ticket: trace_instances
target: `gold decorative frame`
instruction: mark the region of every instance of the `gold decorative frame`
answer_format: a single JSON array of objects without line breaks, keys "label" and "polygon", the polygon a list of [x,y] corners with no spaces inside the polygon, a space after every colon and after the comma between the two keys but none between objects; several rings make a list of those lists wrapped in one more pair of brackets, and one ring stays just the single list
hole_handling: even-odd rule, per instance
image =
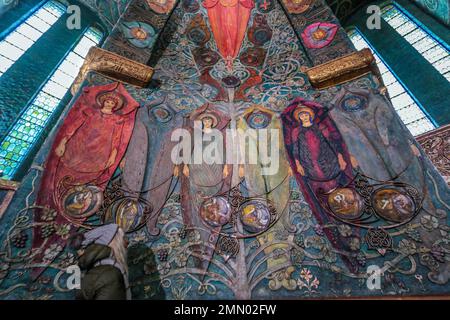
[{"label": "gold decorative frame", "polygon": [[360,51],[338,58],[317,66],[308,69],[306,72],[310,82],[316,89],[324,89],[350,81],[358,78],[371,72],[371,66],[374,61],[374,58],[370,49],[365,48]]},{"label": "gold decorative frame", "polygon": [[92,47],[89,51],[84,63],[81,68],[79,73],[70,89],[73,95],[78,91],[86,76],[89,71],[94,71],[102,75],[115,80],[140,87],[146,87],[149,83],[152,77],[154,71],[151,67],[129,59],[112,52],[96,47]]}]

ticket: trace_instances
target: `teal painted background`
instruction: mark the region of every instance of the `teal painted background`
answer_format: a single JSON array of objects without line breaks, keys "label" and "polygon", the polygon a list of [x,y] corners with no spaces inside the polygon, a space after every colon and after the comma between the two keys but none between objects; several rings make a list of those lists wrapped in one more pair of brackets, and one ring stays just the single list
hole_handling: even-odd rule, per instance
[{"label": "teal painted background", "polygon": [[[334,250],[311,211],[294,179],[289,180],[289,209],[277,225],[259,238],[240,239],[241,255],[229,259],[216,251],[205,277],[195,265],[194,245],[210,245],[199,241],[197,228],[187,228],[182,221],[179,185],[174,191],[156,222],[160,232],[155,234],[145,227],[129,234],[130,241],[129,260],[132,290],[134,299],[228,299],[245,297],[270,299],[281,298],[448,294],[448,260],[445,260],[448,240],[450,193],[442,179],[423,152],[409,158],[414,165],[401,179],[418,185],[426,203],[414,221],[392,232],[393,244],[384,256],[369,247],[364,239],[366,231],[362,229],[360,238],[354,238],[350,255],[357,258],[360,270],[353,273],[346,270],[338,252]],[[399,146],[410,153],[409,143],[418,147],[389,104],[383,103],[384,113],[376,119],[363,105],[345,113],[333,100],[347,90],[359,90],[379,96],[375,77],[368,75],[344,85],[319,91],[312,88],[305,74],[305,68],[313,65],[314,59],[325,61],[352,50],[347,39],[314,52],[305,48],[294,31],[302,32],[307,23],[318,19],[314,13],[319,12],[325,13],[320,19],[335,21],[334,17],[320,3],[304,15],[298,15],[291,25],[277,2],[271,10],[265,13],[260,7],[253,12],[251,25],[257,14],[262,14],[272,32],[272,40],[266,44],[264,57],[256,67],[248,68],[240,61],[236,61],[236,75],[245,81],[250,78],[250,70],[263,77],[263,81],[244,90],[232,105],[236,107],[237,115],[253,104],[259,104],[278,114],[296,97],[308,98],[334,109],[332,114],[347,144],[361,163],[370,166],[380,154],[390,161],[385,165],[391,170],[398,168]],[[53,138],[73,104],[74,99],[66,108],[33,160],[34,167],[25,175],[22,185],[0,224],[0,299],[72,299],[75,293],[65,290],[65,268],[75,262],[75,253],[66,248],[37,281],[30,283],[30,242],[33,226],[33,204]],[[160,107],[174,111],[178,116],[185,115],[209,101],[226,109],[229,104],[216,96],[223,87],[219,82],[227,71],[221,58],[208,73],[212,80],[203,81],[195,37],[199,32],[190,33],[188,28],[196,12],[206,18],[205,9],[187,13],[180,5],[168,23],[174,32],[165,45],[157,48],[163,52],[155,65],[155,78],[161,85],[150,89],[138,89],[132,86],[126,88],[141,105],[139,120],[157,132],[151,138],[161,140],[159,128],[164,127],[150,117],[153,108]],[[117,29],[107,43],[110,49],[119,52],[125,50],[137,57],[150,57],[152,48],[135,48]],[[396,264],[384,278],[380,291],[370,291],[366,285],[366,268],[372,264],[382,266]],[[112,81],[91,72],[83,85],[100,85]],[[137,10],[124,15],[124,21],[145,20],[149,15]],[[337,222],[327,227],[349,237],[352,233],[347,225]],[[369,142],[360,138],[362,130],[374,123],[381,128],[381,132],[372,131],[368,136]],[[150,162],[134,167],[149,176],[160,168],[151,166]],[[264,249],[273,243],[282,244],[282,248],[266,253]],[[211,38],[207,41],[211,56],[218,50]],[[18,231],[23,231],[25,246],[15,238]],[[253,47],[247,36],[241,52]],[[395,63],[394,49],[385,48]],[[97,223],[104,217],[94,216],[90,222]],[[402,44],[391,42],[389,46],[397,48]],[[137,5],[144,5],[144,1],[136,0]],[[59,252],[57,247],[47,253]],[[151,159],[155,158],[158,152],[153,152]],[[278,260],[270,266],[268,261]]]}]

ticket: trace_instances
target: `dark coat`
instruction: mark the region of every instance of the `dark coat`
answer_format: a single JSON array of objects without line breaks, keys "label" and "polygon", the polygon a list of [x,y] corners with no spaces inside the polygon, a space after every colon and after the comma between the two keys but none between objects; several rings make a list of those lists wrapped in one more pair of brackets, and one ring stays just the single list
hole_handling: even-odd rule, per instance
[{"label": "dark coat", "polygon": [[79,259],[78,265],[82,271],[87,271],[81,281],[81,288],[77,294],[77,300],[126,300],[126,290],[123,275],[119,269],[111,265],[106,265],[94,266],[95,263],[103,259],[110,257],[111,253],[111,248],[105,245],[91,244],[86,249],[83,255]]}]

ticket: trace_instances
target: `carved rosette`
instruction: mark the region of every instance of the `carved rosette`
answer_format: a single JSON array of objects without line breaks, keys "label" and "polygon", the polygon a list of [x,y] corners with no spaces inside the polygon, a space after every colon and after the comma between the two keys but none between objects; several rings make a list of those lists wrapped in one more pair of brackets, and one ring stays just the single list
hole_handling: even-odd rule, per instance
[{"label": "carved rosette", "polygon": [[358,78],[371,72],[371,65],[374,60],[374,58],[370,50],[366,48],[359,51],[308,69],[306,72],[311,83],[316,89],[323,89],[341,84]]},{"label": "carved rosette", "polygon": [[111,79],[140,87],[146,87],[150,82],[154,71],[153,68],[135,61],[131,60],[117,54],[97,47],[92,47],[90,50],[80,71],[72,86],[71,91],[73,95],[79,90],[88,72],[93,71]]}]

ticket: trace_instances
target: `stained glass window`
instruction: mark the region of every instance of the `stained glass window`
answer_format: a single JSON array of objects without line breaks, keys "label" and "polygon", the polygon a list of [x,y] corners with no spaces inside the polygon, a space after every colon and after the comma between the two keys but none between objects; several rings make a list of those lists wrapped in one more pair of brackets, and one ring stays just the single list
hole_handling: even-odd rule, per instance
[{"label": "stained glass window", "polygon": [[3,178],[11,178],[16,171],[21,162],[25,159],[28,153],[47,125],[53,113],[70,87],[78,73],[90,48],[99,44],[103,34],[95,28],[88,28],[80,40],[61,63],[43,86],[36,96],[30,103],[0,145],[0,170],[3,174]]},{"label": "stained glass window", "polygon": [[450,81],[450,52],[446,46],[424,28],[418,24],[394,4],[395,5],[389,5],[382,8],[382,18],[402,36],[429,62],[448,80]]},{"label": "stained glass window", "polygon": [[435,126],[422,110],[418,103],[414,99],[395,75],[390,70],[380,57],[356,28],[349,31],[349,35],[356,49],[360,50],[364,48],[368,48],[371,49],[379,69],[384,83],[390,96],[394,108],[411,133],[415,136],[431,130],[435,129]]},{"label": "stained glass window", "polygon": [[28,18],[10,33],[4,39],[0,41],[0,77],[48,30],[65,12],[66,10],[65,6],[57,1],[50,0],[44,4]]}]

